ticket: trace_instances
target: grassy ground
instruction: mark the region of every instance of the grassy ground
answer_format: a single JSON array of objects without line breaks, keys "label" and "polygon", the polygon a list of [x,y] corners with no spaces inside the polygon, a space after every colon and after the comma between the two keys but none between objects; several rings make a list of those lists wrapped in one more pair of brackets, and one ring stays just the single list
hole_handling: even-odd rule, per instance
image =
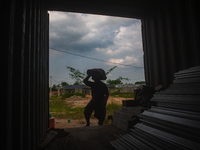
[{"label": "grassy ground", "polygon": [[110,96],[117,97],[115,96],[126,98],[133,98],[134,97],[134,93],[132,92],[124,92],[126,93],[120,92],[118,89],[118,91],[110,93]]},{"label": "grassy ground", "polygon": [[[84,113],[83,115],[84,107],[80,107],[72,108],[72,105],[71,105],[60,99],[56,96],[51,97],[52,101],[49,102],[49,110],[54,117],[60,119],[84,119]],[[112,102],[109,104],[107,104],[106,109],[106,118],[104,122],[105,124],[110,122],[107,118],[107,116],[112,115],[113,115],[114,110],[120,110],[122,105],[120,104],[114,103],[116,102]],[[94,115],[92,114],[91,118],[94,118]]]}]

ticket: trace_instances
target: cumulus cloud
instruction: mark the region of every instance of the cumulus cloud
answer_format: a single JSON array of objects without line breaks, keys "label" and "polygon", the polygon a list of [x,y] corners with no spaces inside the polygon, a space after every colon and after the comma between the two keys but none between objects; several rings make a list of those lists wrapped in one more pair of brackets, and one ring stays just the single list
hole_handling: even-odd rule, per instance
[{"label": "cumulus cloud", "polygon": [[115,35],[113,39],[113,45],[109,45],[109,46],[105,48],[101,48],[97,47],[96,50],[96,51],[100,52],[104,52],[105,53],[114,56],[112,55],[117,55],[121,53],[128,52],[136,52],[136,53],[141,51],[142,47],[141,35],[140,28],[140,22],[138,22],[136,23],[131,25],[127,27],[120,26],[118,30],[115,31]]},{"label": "cumulus cloud", "polygon": [[[122,59],[115,58],[117,59],[112,58],[107,61],[118,64],[131,65],[140,67],[138,66],[142,66],[140,59],[134,57],[128,56],[126,56],[124,59],[120,58]],[[125,67],[122,65],[116,65],[119,67]],[[107,65],[111,65],[111,63],[107,63]]]},{"label": "cumulus cloud", "polygon": [[54,12],[50,12],[50,47],[57,48],[69,51],[79,51],[79,52],[95,50],[95,49],[100,52],[104,52],[107,54],[115,54],[121,53],[122,49],[129,52],[132,48],[133,43],[130,42],[130,37],[134,35],[135,30],[134,32],[133,28],[138,26],[139,21],[135,19],[135,20],[124,18],[104,16],[90,15],[85,15],[77,13]]},{"label": "cumulus cloud", "polygon": [[[78,13],[73,13],[50,11],[50,22],[49,35],[50,39],[49,43],[49,47],[52,48],[63,50],[74,53],[107,61],[117,63],[136,66],[143,66],[143,56],[142,45],[141,28],[141,24],[140,20],[127,18],[105,16],[95,15],[90,15]],[[59,71],[59,67],[67,62],[66,66],[67,64],[78,69],[86,70],[89,68],[95,68],[99,67],[107,69],[116,64],[106,63],[96,61],[79,57],[68,55],[65,56],[65,60],[61,64],[56,67],[56,74],[63,71]],[[63,53],[57,52],[50,52],[50,61],[55,61],[50,64],[58,63],[58,60],[61,61],[61,57],[64,57]],[[109,76],[115,78],[117,74],[123,73],[122,69],[126,69],[122,66],[118,64],[118,68],[114,70],[116,72]],[[132,72],[129,76],[132,77]]]}]

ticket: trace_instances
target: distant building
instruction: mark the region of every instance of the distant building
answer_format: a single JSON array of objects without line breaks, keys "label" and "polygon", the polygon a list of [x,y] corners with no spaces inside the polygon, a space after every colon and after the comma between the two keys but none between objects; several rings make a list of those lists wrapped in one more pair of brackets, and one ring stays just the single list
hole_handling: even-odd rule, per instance
[{"label": "distant building", "polygon": [[[91,95],[91,88],[89,86],[85,85],[65,85],[67,86],[63,86],[63,93],[83,93],[87,95]],[[110,93],[113,92],[117,91],[118,90],[123,93],[124,92],[134,92],[134,90],[142,87],[142,85],[134,84],[122,84],[114,86],[115,85],[107,84],[108,89]]]},{"label": "distant building", "polygon": [[89,86],[85,85],[65,85],[67,86],[63,86],[63,92],[66,93],[83,93],[87,95],[91,95],[91,88]]},{"label": "distant building", "polygon": [[120,92],[124,93],[127,92],[134,92],[134,90],[141,88],[142,88],[142,85],[138,84],[119,84],[115,86],[115,91],[120,90]]}]

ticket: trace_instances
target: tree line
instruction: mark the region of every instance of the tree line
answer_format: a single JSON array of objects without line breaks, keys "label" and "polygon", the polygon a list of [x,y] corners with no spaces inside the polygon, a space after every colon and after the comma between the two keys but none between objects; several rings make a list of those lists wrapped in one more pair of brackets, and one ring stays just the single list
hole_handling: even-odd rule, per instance
[{"label": "tree line", "polygon": [[[70,71],[69,76],[70,74],[71,79],[75,79],[75,81],[73,85],[79,85],[83,84],[83,79],[87,76],[86,72],[82,72],[78,69],[76,69],[72,67],[66,66],[66,68]],[[120,76],[117,79],[113,80],[109,79],[105,81],[107,82],[104,83],[109,84],[115,85],[119,84],[123,84],[122,80],[123,81],[129,81],[129,78],[125,78]],[[70,85],[66,82],[62,82],[61,80],[61,84],[56,84],[58,85],[54,84],[52,87],[53,92],[55,90],[56,90],[57,87],[61,87],[66,85]],[[117,66],[115,66],[111,68],[104,73],[107,75],[114,70]],[[145,81],[138,81],[136,82],[134,83],[136,84],[145,84]]]}]

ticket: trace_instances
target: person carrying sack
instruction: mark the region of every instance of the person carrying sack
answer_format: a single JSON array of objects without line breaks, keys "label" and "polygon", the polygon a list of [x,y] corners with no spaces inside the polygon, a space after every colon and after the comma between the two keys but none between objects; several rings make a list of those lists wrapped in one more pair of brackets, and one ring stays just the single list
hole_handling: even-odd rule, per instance
[{"label": "person carrying sack", "polygon": [[[99,120],[98,124],[101,125],[103,125],[103,121],[105,120],[106,112],[106,105],[109,95],[108,89],[105,83],[101,82],[101,80],[105,80],[106,78],[105,71],[102,69],[91,69],[87,71],[88,76],[82,81],[87,85],[91,87],[92,91],[92,98],[85,108],[84,111],[85,118],[87,123],[86,126],[90,126],[90,118],[93,111],[95,111],[94,116],[95,117]],[[94,81],[94,82],[89,81],[89,79],[91,76]]]}]

